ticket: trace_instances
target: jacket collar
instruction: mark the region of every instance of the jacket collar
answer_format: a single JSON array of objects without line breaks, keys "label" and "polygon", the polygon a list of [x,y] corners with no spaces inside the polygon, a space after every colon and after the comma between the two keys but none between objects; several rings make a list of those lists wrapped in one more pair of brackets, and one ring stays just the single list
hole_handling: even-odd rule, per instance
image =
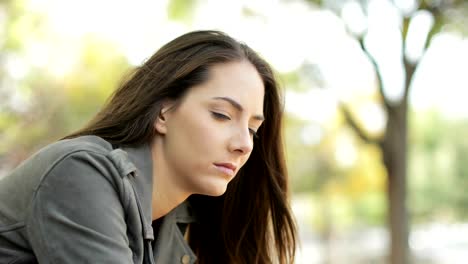
[{"label": "jacket collar", "polygon": [[[146,223],[151,225],[152,221],[152,206],[153,166],[151,149],[148,143],[137,147],[124,147],[122,148],[127,154],[130,161],[136,168],[132,182],[138,195]],[[176,223],[190,223],[196,220],[195,216],[187,199],[186,201],[181,204],[172,210],[167,216],[174,217]]]},{"label": "jacket collar", "polygon": [[129,161],[135,166],[135,171],[130,179],[133,185],[139,201],[141,206],[142,211],[146,228],[148,233],[152,233],[151,227],[152,217],[152,188],[153,184],[152,175],[152,156],[150,146],[147,144],[136,147],[123,147],[122,149],[127,153]]}]

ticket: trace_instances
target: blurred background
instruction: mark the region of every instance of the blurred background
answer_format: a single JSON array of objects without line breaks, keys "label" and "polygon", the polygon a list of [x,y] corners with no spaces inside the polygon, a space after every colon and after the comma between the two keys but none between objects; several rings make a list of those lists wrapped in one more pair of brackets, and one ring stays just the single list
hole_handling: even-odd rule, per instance
[{"label": "blurred background", "polygon": [[287,160],[291,177],[292,205],[299,226],[301,246],[296,263],[389,263],[393,264],[420,263],[465,263],[468,258],[468,158],[468,88],[468,2],[453,0],[238,0],[81,0],[0,0],[0,178],[39,148],[81,127],[95,113],[132,67],[141,64],[163,44],[182,34],[195,29],[217,29],[247,43],[273,65],[285,90]]}]

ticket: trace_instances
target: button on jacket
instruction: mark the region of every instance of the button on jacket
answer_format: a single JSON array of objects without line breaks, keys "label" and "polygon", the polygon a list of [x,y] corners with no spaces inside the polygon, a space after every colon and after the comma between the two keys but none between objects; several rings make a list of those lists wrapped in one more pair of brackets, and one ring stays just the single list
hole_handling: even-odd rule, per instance
[{"label": "button on jacket", "polygon": [[113,148],[107,141],[95,136],[83,136],[78,138],[59,141],[42,149],[20,165],[8,175],[0,180],[0,263],[16,264],[23,263],[107,263],[111,264],[146,263],[195,263],[196,257],[184,239],[185,227],[195,220],[189,202],[184,202],[162,218],[157,232],[153,232],[152,223],[152,162],[150,149],[148,145],[135,148]]}]

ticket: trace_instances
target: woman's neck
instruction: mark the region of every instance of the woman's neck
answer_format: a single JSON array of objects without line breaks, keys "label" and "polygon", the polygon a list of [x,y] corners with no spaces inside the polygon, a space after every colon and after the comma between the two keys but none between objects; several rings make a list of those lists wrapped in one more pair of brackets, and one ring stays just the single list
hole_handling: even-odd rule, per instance
[{"label": "woman's neck", "polygon": [[153,169],[153,180],[152,203],[152,221],[161,218],[187,199],[190,193],[183,190],[181,184],[177,184],[177,178],[174,171],[170,167],[164,155],[162,140],[156,138],[151,147],[152,151]]}]

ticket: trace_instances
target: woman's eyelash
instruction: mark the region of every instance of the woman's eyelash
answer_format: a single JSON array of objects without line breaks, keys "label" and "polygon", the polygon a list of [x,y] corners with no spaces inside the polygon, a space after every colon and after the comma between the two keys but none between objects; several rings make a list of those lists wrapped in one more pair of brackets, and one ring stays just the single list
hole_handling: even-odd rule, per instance
[{"label": "woman's eyelash", "polygon": [[232,119],[228,116],[217,112],[211,112],[213,116],[217,119],[224,120],[230,120]]},{"label": "woman's eyelash", "polygon": [[[232,119],[228,116],[227,115],[216,112],[212,112],[210,113],[214,116],[213,117],[219,120],[230,120]],[[257,132],[253,129],[250,129],[249,127],[249,131],[251,135],[255,138],[258,138],[258,136]]]},{"label": "woman's eyelash", "polygon": [[257,132],[252,129],[249,129],[250,133],[252,134],[254,138],[258,138],[258,136]]}]

